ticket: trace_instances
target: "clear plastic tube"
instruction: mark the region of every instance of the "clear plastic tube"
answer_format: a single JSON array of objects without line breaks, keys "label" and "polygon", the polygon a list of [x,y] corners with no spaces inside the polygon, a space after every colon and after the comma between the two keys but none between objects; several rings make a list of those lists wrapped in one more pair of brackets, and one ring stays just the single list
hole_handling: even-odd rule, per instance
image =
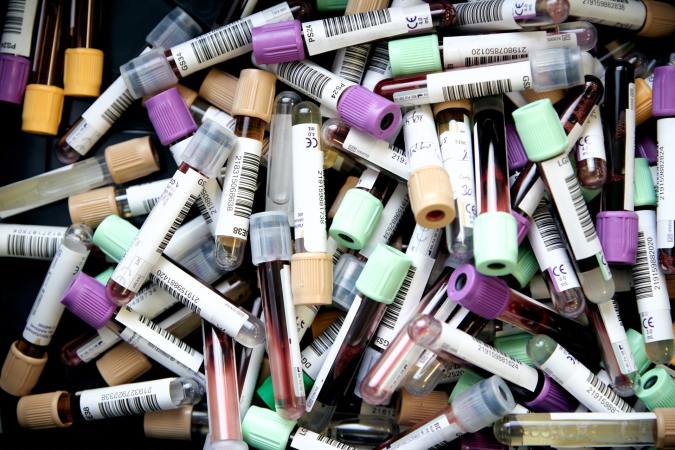
[{"label": "clear plastic tube", "polygon": [[570,5],[567,0],[538,0],[526,3],[515,0],[508,0],[497,5],[499,14],[492,13],[492,8],[486,8],[473,1],[456,4],[457,16],[454,26],[464,32],[481,32],[493,30],[519,30],[523,28],[562,23],[567,19]]}]

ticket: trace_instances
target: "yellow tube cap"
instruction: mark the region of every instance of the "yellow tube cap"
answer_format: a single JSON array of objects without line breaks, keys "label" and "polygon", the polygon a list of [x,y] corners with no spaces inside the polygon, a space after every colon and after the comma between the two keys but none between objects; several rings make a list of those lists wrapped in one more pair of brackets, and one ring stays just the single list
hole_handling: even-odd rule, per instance
[{"label": "yellow tube cap", "polygon": [[292,255],[291,263],[291,281],[294,303],[296,305],[330,305],[332,301],[333,277],[333,267],[331,254],[323,253],[299,253]]},{"label": "yellow tube cap", "polygon": [[64,75],[64,91],[66,96],[83,97],[99,97],[102,79],[104,57],[104,53],[100,50],[91,48],[70,48],[65,50]]},{"label": "yellow tube cap", "polygon": [[0,376],[0,388],[6,392],[14,396],[23,396],[29,394],[35,386],[47,362],[47,354],[42,358],[35,358],[24,355],[18,350],[16,340],[11,346],[3,365]]},{"label": "yellow tube cap", "polygon": [[46,135],[56,135],[61,121],[64,97],[64,89],[55,86],[38,84],[31,84],[26,87],[22,116],[22,131],[32,133]]},{"label": "yellow tube cap", "polygon": [[416,170],[411,173],[408,180],[408,186],[411,208],[414,214],[416,223],[427,228],[440,228],[444,227],[454,220],[456,214],[450,178],[445,169],[439,166],[427,166]]}]

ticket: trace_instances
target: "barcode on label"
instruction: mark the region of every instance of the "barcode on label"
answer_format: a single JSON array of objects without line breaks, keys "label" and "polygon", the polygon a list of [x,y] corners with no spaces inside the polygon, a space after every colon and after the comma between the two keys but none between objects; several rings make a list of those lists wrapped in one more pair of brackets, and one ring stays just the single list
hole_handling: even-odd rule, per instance
[{"label": "barcode on label", "polygon": [[122,113],[127,110],[134,100],[129,91],[126,88],[123,93],[113,101],[113,102],[102,114],[102,119],[106,121],[111,126],[119,119]]},{"label": "barcode on label", "polygon": [[160,196],[157,197],[145,199],[143,201],[143,208],[149,213],[160,199],[162,197]]},{"label": "barcode on label", "polygon": [[310,347],[316,354],[320,356],[330,348],[334,342],[344,321],[345,317],[344,315],[339,315],[334,322],[311,343]]},{"label": "barcode on label", "polygon": [[347,47],[345,50],[341,66],[338,75],[354,83],[360,83],[364,72],[366,63],[371,46],[370,44],[362,44],[360,45]]},{"label": "barcode on label", "polygon": [[624,412],[632,412],[633,408],[629,405],[616,394],[609,386],[604,383],[599,379],[590,371],[586,380],[589,384],[603,396],[610,401],[613,406]]},{"label": "barcode on label", "polygon": [[389,66],[389,62],[388,45],[386,42],[379,42],[375,47],[372,53],[369,63],[368,69],[381,74],[385,74]]},{"label": "barcode on label", "polygon": [[356,448],[350,445],[349,445],[328,437],[324,435],[319,434],[317,437],[317,441],[327,444],[336,449],[351,450],[355,449]]},{"label": "barcode on label", "polygon": [[541,236],[548,251],[552,250],[564,247],[557,225],[545,201],[542,199],[533,214],[533,220],[537,230]]},{"label": "barcode on label", "polygon": [[455,4],[455,20],[454,25],[456,26],[503,21],[503,16],[502,11],[504,0],[489,0]]},{"label": "barcode on label", "polygon": [[480,97],[489,96],[512,91],[512,85],[511,80],[507,78],[508,79],[502,79],[448,86],[442,86],[442,93],[445,101],[457,100]]},{"label": "barcode on label", "polygon": [[196,203],[197,207],[200,212],[200,214],[207,224],[209,224],[213,223],[213,218],[209,210],[204,203],[204,202],[200,196],[196,201]]},{"label": "barcode on label", "polygon": [[576,174],[572,174],[565,178],[565,182],[572,197],[576,213],[582,227],[583,232],[587,242],[591,242],[597,238],[596,231],[590,216],[585,202],[583,198],[578,180]]},{"label": "barcode on label", "polygon": [[381,325],[389,329],[394,329],[404,302],[408,294],[410,286],[416,272],[416,266],[410,266],[403,282],[392,303],[386,307],[385,313],[381,322]]},{"label": "barcode on label", "polygon": [[345,252],[346,251],[342,248],[337,248],[334,253],[332,257],[332,261],[334,266],[337,264],[338,264],[340,258]]},{"label": "barcode on label", "polygon": [[157,253],[162,253],[178,228],[182,223],[189,212],[193,204],[196,200],[197,196],[191,194],[183,207],[173,222],[167,233],[165,235],[160,245],[157,250]]},{"label": "barcode on label", "polygon": [[289,84],[301,87],[309,93],[307,94],[321,99],[321,94],[326,85],[332,80],[329,77],[317,71],[312,67],[306,65],[301,62],[296,61],[292,62],[279,64],[277,70],[278,77],[283,80],[287,80]]},{"label": "barcode on label", "polygon": [[201,309],[198,304],[193,301],[184,295],[178,290],[173,287],[166,282],[160,277],[157,277],[154,272],[150,272],[149,278],[152,282],[156,284],[168,292],[171,296],[175,298],[182,304],[196,314],[201,316]]},{"label": "barcode on label", "polygon": [[374,27],[391,22],[391,15],[387,8],[382,10],[370,11],[357,14],[328,18],[322,21],[325,29],[325,33],[328,38],[366,28]]},{"label": "barcode on label", "polygon": [[56,253],[59,244],[63,236],[31,236],[12,234],[7,237],[6,243],[8,256],[13,256],[49,259],[53,258]]},{"label": "barcode on label", "polygon": [[502,62],[514,60],[527,59],[529,55],[526,53],[519,53],[521,54],[503,55],[480,56],[470,57],[465,57],[464,66],[468,67],[472,66],[489,64]]},{"label": "barcode on label", "polygon": [[638,231],[638,242],[636,262],[632,267],[632,271],[635,294],[637,300],[654,298],[654,292],[653,292],[649,266],[650,264],[647,252],[646,243],[646,239],[643,231]]},{"label": "barcode on label", "polygon": [[256,154],[245,152],[243,156],[241,171],[238,184],[237,195],[234,211],[234,215],[239,217],[248,218],[251,214],[255,193],[257,186],[257,178],[260,161],[260,157]]},{"label": "barcode on label", "polygon": [[247,19],[240,22],[236,22],[208,33],[202,37],[195,40],[190,44],[197,60],[200,64],[235,50],[251,43],[252,41],[250,20]]},{"label": "barcode on label", "polygon": [[101,414],[105,418],[120,417],[141,414],[145,412],[156,411],[160,411],[162,409],[155,394],[150,394],[140,397],[121,399],[98,403],[98,408]]},{"label": "barcode on label", "polygon": [[[138,320],[142,323],[148,327],[149,329],[158,334],[164,339],[171,343],[192,356],[196,354],[196,350],[187,344],[167,330],[161,328],[158,324],[151,320],[139,314]],[[127,307],[127,310],[132,311],[131,309]]]},{"label": "barcode on label", "polygon": [[23,20],[26,4],[26,0],[10,0],[7,7],[7,11],[4,24],[3,33],[20,34],[23,26]]}]

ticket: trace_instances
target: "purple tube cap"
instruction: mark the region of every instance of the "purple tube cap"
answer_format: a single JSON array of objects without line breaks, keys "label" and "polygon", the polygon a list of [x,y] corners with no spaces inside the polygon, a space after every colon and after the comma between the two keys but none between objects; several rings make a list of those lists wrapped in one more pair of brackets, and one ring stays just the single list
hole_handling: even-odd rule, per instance
[{"label": "purple tube cap", "polygon": [[523,405],[536,412],[568,412],[575,411],[579,403],[565,390],[558,384],[547,376],[544,376],[544,384],[538,396],[534,399]]},{"label": "purple tube cap", "polygon": [[527,155],[521,141],[513,124],[506,124],[506,131],[507,155],[509,171],[512,172],[520,170],[529,162]]},{"label": "purple tube cap", "polygon": [[517,227],[517,241],[519,245],[523,242],[529,231],[530,223],[528,218],[512,210],[511,215],[516,219]]},{"label": "purple tube cap", "polygon": [[344,122],[354,127],[380,139],[387,139],[398,130],[401,119],[401,113],[400,106],[395,103],[376,94],[359,85],[355,85],[350,87],[344,91],[338,102],[337,111]]},{"label": "purple tube cap", "polygon": [[675,116],[675,89],[672,88],[675,86],[675,66],[658,66],[654,71],[654,76],[652,92],[652,115],[655,117],[664,117]]},{"label": "purple tube cap", "polygon": [[504,281],[498,278],[484,275],[478,272],[474,266],[469,264],[463,264],[456,269],[451,276],[448,285],[447,292],[450,299],[480,316],[487,319],[493,319],[499,317],[504,311],[508,305],[510,294],[510,289]]},{"label": "purple tube cap", "polygon": [[68,310],[88,324],[96,329],[103,328],[112,317],[117,307],[108,300],[105,291],[105,286],[92,277],[82,273],[78,273],[66,291],[61,302]]},{"label": "purple tube cap", "polygon": [[602,246],[606,261],[611,264],[635,264],[636,259],[638,235],[638,217],[636,213],[631,211],[601,211],[596,218],[596,223],[597,233]]},{"label": "purple tube cap", "polygon": [[641,135],[636,143],[636,157],[643,158],[647,160],[649,165],[653,166],[657,164],[657,146],[653,138],[648,134]]},{"label": "purple tube cap", "polygon": [[161,144],[166,146],[179,140],[187,136],[196,131],[197,126],[190,112],[189,108],[179,93],[177,87],[173,87],[149,98],[144,102],[147,109],[149,118],[153,125]]},{"label": "purple tube cap", "polygon": [[302,60],[305,59],[305,53],[300,20],[291,20],[293,21],[280,22],[257,27],[252,29],[252,47],[255,61],[260,64],[271,64]]},{"label": "purple tube cap", "polygon": [[21,104],[25,90],[30,69],[30,61],[24,57],[5,54],[0,54],[0,101],[17,104]]}]

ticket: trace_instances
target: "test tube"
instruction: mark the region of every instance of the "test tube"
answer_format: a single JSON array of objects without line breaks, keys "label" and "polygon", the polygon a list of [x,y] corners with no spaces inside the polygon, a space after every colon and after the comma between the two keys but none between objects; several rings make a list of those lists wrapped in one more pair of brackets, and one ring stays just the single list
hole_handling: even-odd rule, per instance
[{"label": "test tube", "polygon": [[568,0],[537,0],[526,3],[515,0],[507,0],[502,3],[496,5],[496,11],[482,7],[473,1],[456,4],[457,18],[453,26],[464,32],[482,32],[492,30],[518,30],[529,27],[534,27],[552,24],[558,24],[564,22],[568,16],[569,4]]},{"label": "test tube", "polygon": [[7,257],[22,258],[42,260],[52,260],[57,251],[60,242],[66,230],[66,227],[62,227],[35,225],[5,224],[0,224],[0,257]]},{"label": "test tube", "polygon": [[9,0],[7,4],[5,19],[0,38],[0,67],[2,67],[2,74],[0,78],[0,101],[17,104],[21,103],[26,86],[31,64],[29,59],[31,51],[31,44],[36,13],[39,2],[38,0]]},{"label": "test tube", "polygon": [[241,71],[232,108],[232,114],[236,120],[237,145],[227,166],[216,229],[216,259],[219,266],[225,270],[234,270],[242,264],[248,233],[249,222],[256,189],[265,129],[272,116],[276,78],[272,74],[256,69],[245,69]]},{"label": "test tube", "polygon": [[201,439],[208,434],[209,428],[209,421],[206,409],[197,405],[187,405],[175,409],[164,411],[152,411],[144,413],[143,425],[143,429],[145,437],[159,439],[191,441]]},{"label": "test tube", "polygon": [[0,388],[11,395],[20,396],[28,394],[36,384],[47,362],[47,349],[57,327],[64,309],[59,299],[75,275],[79,272],[86,261],[92,245],[92,231],[86,225],[74,224],[66,230],[35,300],[21,338],[12,344],[3,364],[0,376]]},{"label": "test tube", "polygon": [[141,229],[117,267],[106,287],[108,298],[114,303],[120,306],[127,304],[145,283],[150,272],[178,228],[181,224],[208,178],[217,176],[237,141],[233,134],[210,120],[201,126],[183,155],[183,161],[167,185],[160,199],[144,223]]},{"label": "test tube", "polygon": [[321,115],[318,107],[310,102],[301,102],[293,107],[292,116],[292,150],[294,214],[294,249],[291,261],[293,268],[291,275],[292,282],[293,300],[297,305],[311,304],[328,305],[332,302],[332,276],[333,272],[332,255],[328,253],[327,241],[324,173],[323,165],[324,153],[321,148],[320,133]]},{"label": "test tube", "polygon": [[587,188],[596,189],[602,187],[606,180],[607,175],[606,170],[606,156],[604,142],[604,134],[602,128],[602,123],[600,109],[596,105],[589,116],[586,127],[577,141],[575,148],[575,157],[577,161],[577,172],[580,184]]},{"label": "test tube", "polygon": [[104,53],[100,50],[99,33],[101,26],[104,3],[99,0],[75,0],[71,2],[70,27],[70,45],[65,49],[63,82],[65,95],[77,97],[99,97],[103,70]]},{"label": "test tube", "polygon": [[195,379],[184,377],[175,377],[102,388],[82,390],[74,394],[63,391],[59,391],[25,396],[20,399],[17,405],[17,419],[21,428],[34,429],[61,428],[70,426],[74,423],[134,415],[140,415],[146,412],[174,409],[184,405],[192,405],[198,403],[204,394],[203,389]]},{"label": "test tube", "polygon": [[569,15],[579,20],[585,20],[593,23],[635,31],[639,36],[650,37],[665,37],[671,34],[675,29],[675,20],[673,20],[675,9],[671,4],[659,1],[627,0],[624,4],[620,14],[611,5],[597,4],[588,4],[581,0],[569,0]]}]

